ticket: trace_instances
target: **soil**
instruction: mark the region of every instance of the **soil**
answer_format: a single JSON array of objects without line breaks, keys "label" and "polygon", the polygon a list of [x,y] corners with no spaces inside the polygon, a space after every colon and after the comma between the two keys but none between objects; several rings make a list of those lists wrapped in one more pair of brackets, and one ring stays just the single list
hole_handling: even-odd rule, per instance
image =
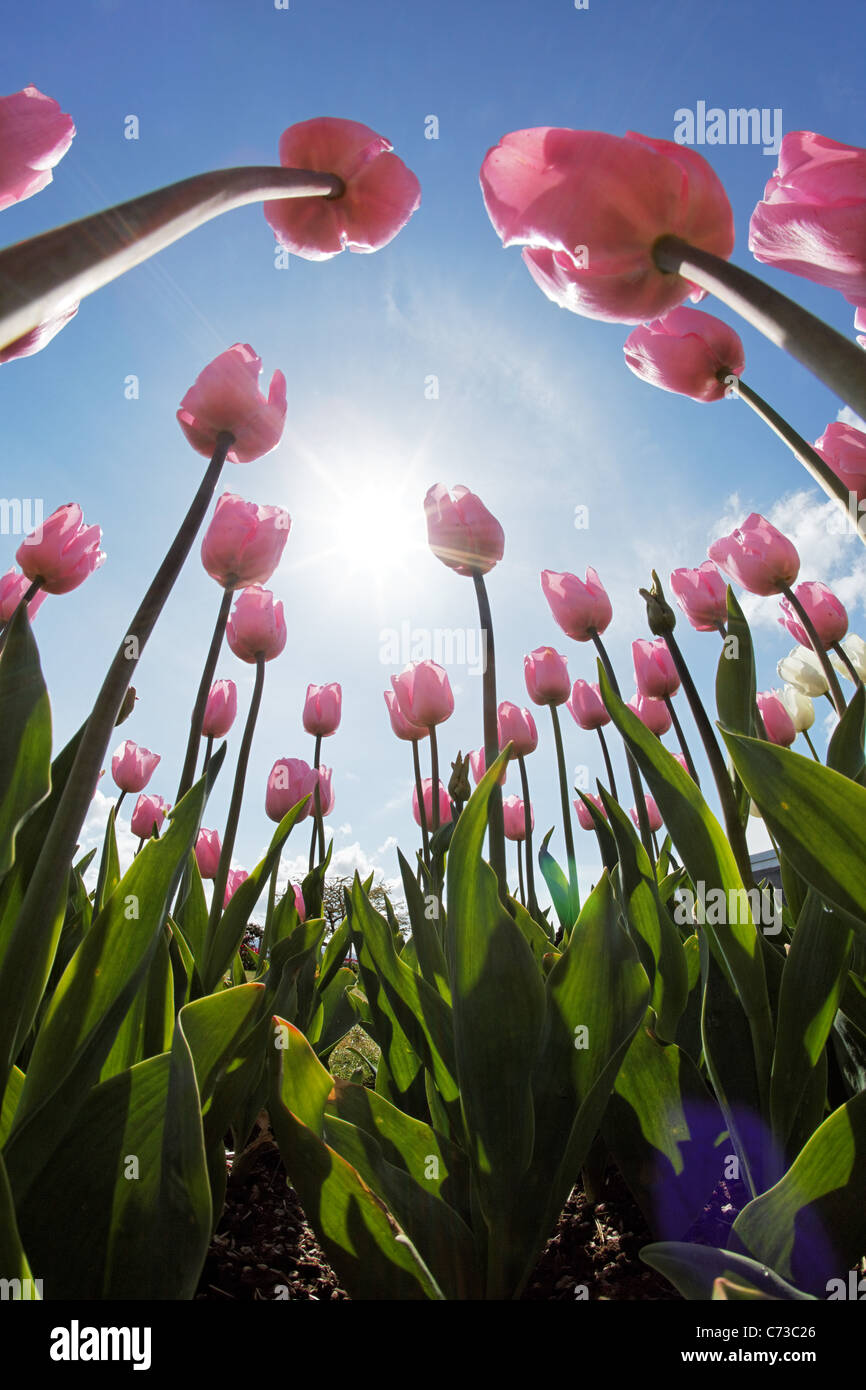
[{"label": "soil", "polygon": [[[288,1184],[279,1151],[269,1136],[263,1135],[254,1152],[245,1154],[244,1174],[229,1175],[225,1207],[207,1257],[196,1296],[198,1300],[221,1301],[289,1300],[334,1301],[348,1300],[307,1223],[295,1192]],[[654,1239],[616,1168],[607,1170],[601,1201],[593,1202],[576,1186],[522,1296],[523,1300],[680,1300],[680,1294],[659,1274],[643,1264],[637,1251]],[[696,1243],[723,1246],[729,1229],[746,1196],[739,1184],[721,1184],[686,1237]]]}]

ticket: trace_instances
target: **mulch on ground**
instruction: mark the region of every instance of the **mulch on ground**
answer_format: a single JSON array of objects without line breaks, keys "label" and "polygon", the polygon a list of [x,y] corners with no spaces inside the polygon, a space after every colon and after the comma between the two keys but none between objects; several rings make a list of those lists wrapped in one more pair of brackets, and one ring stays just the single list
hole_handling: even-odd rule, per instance
[{"label": "mulch on ground", "polygon": [[[196,1296],[198,1300],[221,1301],[289,1300],[330,1301],[349,1300],[308,1225],[294,1189],[288,1186],[280,1153],[269,1136],[263,1136],[254,1153],[246,1155],[243,1175],[229,1176],[225,1208],[208,1254]],[[609,1169],[601,1193],[602,1201],[590,1202],[580,1187],[575,1188],[522,1296],[523,1300],[680,1300],[680,1295],[664,1278],[641,1261],[637,1252],[654,1238],[617,1170]],[[720,1184],[701,1217],[687,1234],[690,1241],[721,1246],[745,1196],[739,1184]]]}]

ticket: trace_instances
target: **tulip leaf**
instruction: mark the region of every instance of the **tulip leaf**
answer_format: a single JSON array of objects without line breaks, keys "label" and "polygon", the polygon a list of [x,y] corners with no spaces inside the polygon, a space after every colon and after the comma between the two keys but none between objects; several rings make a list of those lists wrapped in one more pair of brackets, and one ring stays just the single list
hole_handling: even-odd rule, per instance
[{"label": "tulip leaf", "polygon": [[807,1300],[814,1297],[790,1284],[771,1268],[735,1251],[681,1242],[671,1241],[644,1246],[639,1253],[642,1260],[663,1275],[688,1300],[710,1300],[713,1296],[713,1287],[717,1279],[728,1279],[753,1291],[755,1295],[777,1300]]},{"label": "tulip leaf", "polygon": [[866,775],[866,760],[864,756],[864,738],[866,734],[866,690],[860,684],[835,729],[828,744],[826,761],[828,767],[862,784]]},{"label": "tulip leaf", "polygon": [[866,1148],[866,1093],[861,1093],[835,1110],[814,1133],[780,1182],[747,1205],[734,1222],[733,1236],[742,1243],[744,1252],[765,1263],[799,1287],[818,1296],[826,1296],[829,1279],[842,1275],[857,1264],[866,1248],[866,1204],[863,1200],[864,1152]]},{"label": "tulip leaf", "polygon": [[461,1104],[480,1201],[489,1228],[492,1251],[508,1241],[515,1190],[531,1161],[534,1135],[532,1076],[544,1020],[545,986],[526,939],[501,902],[495,873],[481,858],[487,826],[487,805],[508,758],[501,753],[483,777],[463,810],[453,834],[448,863],[448,932],[451,944],[454,1041]]},{"label": "tulip leaf", "polygon": [[286,1021],[276,1018],[277,1046],[270,1049],[271,1079],[270,1119],[280,1151],[306,1216],[345,1288],[354,1299],[442,1300],[443,1294],[410,1240],[355,1168],[322,1139],[325,1103],[334,1083],[301,1033]]},{"label": "tulip leaf", "polygon": [[43,1280],[34,1280],[19,1234],[14,1201],[2,1153],[0,1153],[0,1279],[4,1288],[3,1298],[18,1301],[39,1301]]},{"label": "tulip leaf", "polygon": [[14,861],[18,828],[35,807],[48,796],[50,788],[51,717],[47,692],[42,674],[37,647],[33,638],[25,606],[21,606],[10,621],[5,646],[0,657],[0,877],[9,871]]},{"label": "tulip leaf", "polygon": [[853,937],[848,922],[826,906],[817,893],[811,890],[800,915],[784,966],[777,1013],[777,1028],[771,1087],[771,1117],[776,1140],[783,1145],[788,1141],[807,1082],[823,1055],[845,984]]},{"label": "tulip leaf", "polygon": [[827,900],[855,918],[861,932],[866,918],[866,789],[838,772],[769,742],[750,739],[722,729],[723,734],[742,779],[761,810],[768,827],[784,853],[795,863],[798,874]]},{"label": "tulip leaf", "polygon": [[[727,632],[718,664],[715,689],[717,710],[722,724],[752,737],[758,736],[755,656],[750,630],[732,587],[727,585]],[[735,773],[734,781],[740,819],[745,825],[749,812],[749,797],[739,777]]]},{"label": "tulip leaf", "polygon": [[[420,974],[450,1005],[451,997],[447,965],[440,935],[441,908],[439,899],[431,895],[423,895],[409,864],[398,849],[398,859]],[[437,915],[428,917],[428,910],[434,909]]]},{"label": "tulip leaf", "polygon": [[569,933],[574,923],[570,907],[570,890],[567,877],[548,849],[549,842],[556,827],[551,827],[542,840],[538,854],[538,863],[546,883],[563,933]]}]

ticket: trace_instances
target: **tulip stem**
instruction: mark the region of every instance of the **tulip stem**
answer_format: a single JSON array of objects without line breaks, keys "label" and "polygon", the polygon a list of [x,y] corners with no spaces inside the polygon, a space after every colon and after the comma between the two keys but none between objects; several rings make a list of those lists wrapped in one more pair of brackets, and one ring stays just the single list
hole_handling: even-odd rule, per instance
[{"label": "tulip stem", "polygon": [[724,760],[705,709],[686,663],[672,631],[665,631],[662,635],[674,663],[705,750],[719,797],[728,839],[746,889],[753,887],[751,861],[744,828],[740,820],[734,789]]},{"label": "tulip stem", "polygon": [[208,923],[208,942],[212,941],[223,910],[225,895],[238,826],[246,776],[254,732],[261,703],[265,673],[265,657],[263,652],[256,655],[256,671],[254,689],[240,747],[225,832],[216,876]]},{"label": "tulip stem", "polygon": [[[640,837],[648,857],[654,863],[649,819],[643,787],[637,765],[627,743],[625,749],[628,769],[637,812]],[[591,629],[590,633],[610,684],[617,697],[621,698],[620,690],[613,666],[601,637],[597,631]]]},{"label": "tulip stem", "polygon": [[334,174],[276,167],[242,167],[209,172],[181,181],[9,247],[0,256],[0,347],[5,347],[54,316],[72,301],[79,301],[220,214],[251,203],[287,198],[339,197],[346,191],[342,180]]},{"label": "tulip stem", "polygon": [[556,705],[551,702],[550,707],[553,726],[559,777],[564,834],[566,849],[570,897],[573,904],[578,901],[578,884],[575,852],[571,819],[571,802],[560,722]]},{"label": "tulip stem", "polygon": [[120,795],[116,801],[114,809],[115,815],[115,823],[122,803],[127,794],[126,790],[121,790]]},{"label": "tulip stem", "polygon": [[518,755],[518,763],[520,772],[522,795],[524,806],[525,837],[526,845],[526,865],[528,896],[528,907],[531,915],[537,920],[540,916],[535,887],[532,838],[532,814],[527,773],[524,755]]},{"label": "tulip stem", "polygon": [[[324,859],[324,837],[321,806],[320,786],[317,778],[313,794],[312,829],[308,868],[311,873],[314,867],[317,839],[319,850],[319,863]],[[318,775],[320,764],[322,735],[318,734],[315,736],[314,769]]]},{"label": "tulip stem", "polygon": [[439,775],[439,767],[438,744],[435,728],[432,724],[429,729],[431,753],[431,832],[434,837],[440,826]]},{"label": "tulip stem", "polygon": [[675,236],[664,236],[655,243],[652,253],[655,264],[662,271],[678,275],[717,297],[778,346],[786,350],[853,408],[862,417],[866,416],[866,375],[862,349],[815,316],[750,273],[707,251],[697,248]]},{"label": "tulip stem", "polygon": [[821,761],[807,730],[802,730],[802,735],[807,743],[813,757],[817,762]]},{"label": "tulip stem", "polygon": [[[728,383],[733,389],[789,448],[797,459],[830,499],[839,504],[848,517],[849,513],[849,491],[817,451],[790,426],[786,420],[742,380],[734,376]],[[866,536],[861,534],[861,538],[866,542]]]},{"label": "tulip stem", "polygon": [[206,707],[229,616],[233,591],[227,587],[222,594],[217,617],[190,721],[190,730],[181,777],[176,797],[177,804],[191,787],[194,781]]},{"label": "tulip stem", "polygon": [[426,866],[430,868],[430,853],[427,820],[423,794],[423,785],[418,747],[418,739],[412,739],[413,763],[416,789],[419,811],[419,818],[422,835],[423,857]]},{"label": "tulip stem", "polygon": [[[489,771],[499,754],[495,651],[491,609],[483,574],[473,569],[472,574],[478,606],[483,648],[485,656],[483,678],[483,716],[485,767]],[[496,873],[501,898],[505,901],[508,891],[505,850],[504,821],[501,787],[498,782],[491,791],[488,803],[488,840],[491,866]]]},{"label": "tulip stem", "polygon": [[522,841],[517,841],[517,852],[518,872],[519,890],[520,900],[523,906],[526,907],[526,895],[525,891],[523,867]]},{"label": "tulip stem", "polygon": [[606,769],[610,792],[614,799],[618,801],[618,797],[610,755],[606,740],[604,736],[602,727],[598,727],[597,731],[601,746]]},{"label": "tulip stem", "polygon": [[208,770],[212,754],[214,740],[214,736],[208,736],[206,744],[205,753],[202,768],[202,775],[206,774]]},{"label": "tulip stem", "polygon": [[9,999],[8,980],[26,978],[27,988],[16,992],[16,1007],[5,1008],[0,1019],[0,1086],[31,1026],[53,962],[62,924],[68,871],[111,735],[138,660],[164,607],[204,519],[234,436],[225,430],[218,435],[215,450],[189,510],[115,654],[84,729],[74,761],[17,916],[0,971],[0,997]]},{"label": "tulip stem", "polygon": [[281,850],[277,856],[271,873],[264,931],[260,942],[259,961],[259,969],[262,973],[266,960],[266,953],[270,946],[276,902],[277,882],[282,852]]},{"label": "tulip stem", "polygon": [[665,696],[665,701],[671,720],[690,774],[696,785],[700,786],[699,778],[680,723],[670,696]]},{"label": "tulip stem", "polygon": [[829,686],[829,692],[835,709],[840,719],[845,712],[846,704],[835,670],[824,647],[821,642],[811,617],[793,590],[789,585],[784,585],[782,591],[795,611],[814,651],[820,662]]},{"label": "tulip stem", "polygon": [[863,683],[860,676],[857,671],[840,641],[832,644],[833,648],[845,666],[856,687]]}]

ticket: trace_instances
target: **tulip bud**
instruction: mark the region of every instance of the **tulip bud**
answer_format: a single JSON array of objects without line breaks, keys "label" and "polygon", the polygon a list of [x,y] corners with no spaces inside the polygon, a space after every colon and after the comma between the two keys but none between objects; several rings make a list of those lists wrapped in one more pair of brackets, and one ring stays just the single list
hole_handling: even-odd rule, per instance
[{"label": "tulip bud", "polygon": [[135,687],[129,686],[125,694],[115,722],[115,727],[119,726],[132,714],[137,698]]},{"label": "tulip bud", "polygon": [[464,758],[459,750],[456,759],[451,765],[452,773],[448,786],[448,794],[451,800],[460,805],[468,801],[471,795],[471,789],[468,775],[469,757]]},{"label": "tulip bud", "polygon": [[665,633],[672,632],[676,625],[676,617],[674,611],[666,600],[661,582],[657,573],[652,571],[653,586],[651,591],[641,588],[638,593],[644,598],[647,609],[647,620],[649,628],[654,636],[661,636]]}]

